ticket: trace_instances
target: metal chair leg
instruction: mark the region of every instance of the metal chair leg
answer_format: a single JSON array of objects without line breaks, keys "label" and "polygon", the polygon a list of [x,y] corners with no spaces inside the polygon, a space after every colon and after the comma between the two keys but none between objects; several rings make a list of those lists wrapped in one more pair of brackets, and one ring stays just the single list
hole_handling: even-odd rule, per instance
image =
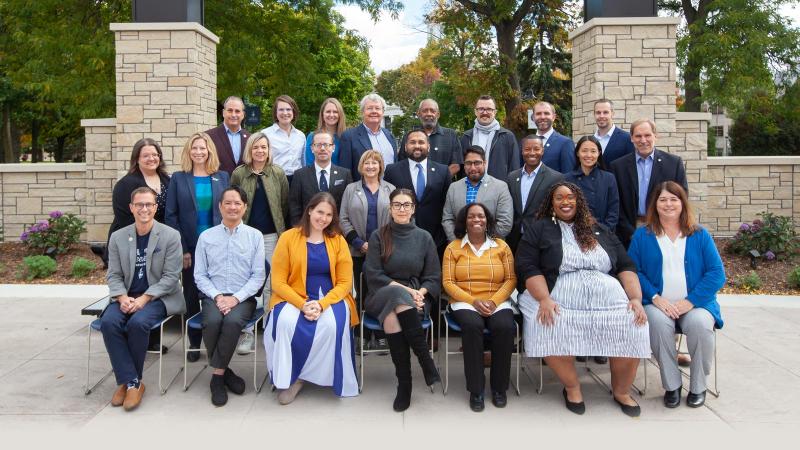
[{"label": "metal chair leg", "polygon": [[91,321],[87,327],[87,370],[86,383],[84,387],[84,395],[89,395],[96,388],[101,384],[113,373],[113,369],[110,370],[93,385],[89,388],[91,369],[90,371],[91,353],[91,336],[92,332]]}]

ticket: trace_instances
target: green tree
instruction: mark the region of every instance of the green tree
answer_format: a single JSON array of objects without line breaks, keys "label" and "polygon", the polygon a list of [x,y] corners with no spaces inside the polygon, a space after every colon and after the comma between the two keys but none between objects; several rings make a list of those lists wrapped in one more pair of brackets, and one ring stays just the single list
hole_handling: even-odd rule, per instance
[{"label": "green tree", "polygon": [[777,99],[772,91],[760,90],[752,92],[745,101],[741,113],[737,116],[729,132],[733,154],[737,156],[782,155],[800,155],[800,102],[800,84],[796,82]]},{"label": "green tree", "polygon": [[686,27],[680,31],[678,46],[678,63],[681,71],[685,93],[684,111],[700,111],[703,101],[724,107],[734,116],[741,108],[751,92],[762,91],[775,91],[775,77],[791,80],[797,78],[800,59],[800,31],[790,25],[789,20],[778,13],[779,6],[797,2],[789,0],[666,0],[659,3],[663,10],[680,13],[686,20]]}]

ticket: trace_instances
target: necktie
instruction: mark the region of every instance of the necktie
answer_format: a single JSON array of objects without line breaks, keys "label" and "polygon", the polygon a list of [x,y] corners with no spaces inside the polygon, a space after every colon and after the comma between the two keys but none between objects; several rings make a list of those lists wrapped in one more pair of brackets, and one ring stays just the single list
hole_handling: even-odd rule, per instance
[{"label": "necktie", "polygon": [[320,177],[319,188],[321,192],[328,192],[328,183],[326,177],[326,170],[322,169],[320,173]]},{"label": "necktie", "polygon": [[418,169],[416,180],[416,192],[417,200],[421,200],[424,192],[425,186],[425,180],[422,165],[418,163],[416,165],[417,171]]},{"label": "necktie", "polygon": [[646,162],[644,158],[640,158],[638,161],[639,167],[639,183],[638,192],[639,196],[637,208],[637,215],[643,216],[646,212],[647,192],[649,184],[649,177],[647,177],[646,168]]}]

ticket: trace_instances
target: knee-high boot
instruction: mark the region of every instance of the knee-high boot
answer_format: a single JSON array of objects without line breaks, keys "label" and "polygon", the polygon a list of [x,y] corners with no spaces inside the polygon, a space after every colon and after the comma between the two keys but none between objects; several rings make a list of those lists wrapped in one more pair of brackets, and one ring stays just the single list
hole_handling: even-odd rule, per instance
[{"label": "knee-high boot", "polygon": [[398,412],[406,410],[410,405],[410,400],[412,388],[410,353],[409,347],[401,331],[397,333],[386,334],[392,360],[395,367],[395,371],[398,383],[396,396],[393,405],[393,409]]},{"label": "knee-high boot", "polygon": [[422,329],[420,320],[417,310],[410,309],[397,314],[398,319],[402,328],[402,332],[406,340],[418,359],[423,372],[426,384],[430,386],[437,382],[442,381],[430,353],[425,337],[425,330]]}]

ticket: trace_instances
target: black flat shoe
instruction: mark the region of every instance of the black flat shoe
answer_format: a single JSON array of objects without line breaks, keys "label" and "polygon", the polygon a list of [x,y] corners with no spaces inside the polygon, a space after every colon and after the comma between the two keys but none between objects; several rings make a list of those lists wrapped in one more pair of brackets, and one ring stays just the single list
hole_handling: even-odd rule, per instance
[{"label": "black flat shoe", "polygon": [[484,410],[484,398],[483,394],[475,394],[471,393],[469,403],[471,410],[475,412],[480,412]]},{"label": "black flat shoe", "polygon": [[678,388],[678,389],[670,391],[666,391],[664,395],[663,402],[665,407],[670,408],[675,408],[680,405],[681,389],[682,388]]},{"label": "black flat shoe", "polygon": [[634,405],[628,405],[621,402],[614,397],[615,402],[619,405],[621,409],[624,414],[630,417],[639,417],[641,413],[640,407],[638,404]]},{"label": "black flat shoe", "polygon": [[492,402],[494,406],[498,408],[502,408],[506,407],[507,403],[507,396],[505,392],[493,392],[492,395]]},{"label": "black flat shoe", "polygon": [[580,415],[584,414],[585,410],[585,404],[583,401],[579,402],[569,402],[566,389],[564,388],[562,392],[565,401],[565,405],[568,410],[576,414]]},{"label": "black flat shoe", "polygon": [[586,362],[588,358],[587,356],[576,356],[575,358],[577,362]]},{"label": "black flat shoe", "polygon": [[688,393],[686,402],[688,407],[697,408],[703,406],[705,401],[706,395],[706,391],[696,394],[690,392]]},{"label": "black flat shoe", "polygon": [[608,358],[604,356],[594,356],[593,358],[595,363],[598,364],[607,364],[608,362]]}]

